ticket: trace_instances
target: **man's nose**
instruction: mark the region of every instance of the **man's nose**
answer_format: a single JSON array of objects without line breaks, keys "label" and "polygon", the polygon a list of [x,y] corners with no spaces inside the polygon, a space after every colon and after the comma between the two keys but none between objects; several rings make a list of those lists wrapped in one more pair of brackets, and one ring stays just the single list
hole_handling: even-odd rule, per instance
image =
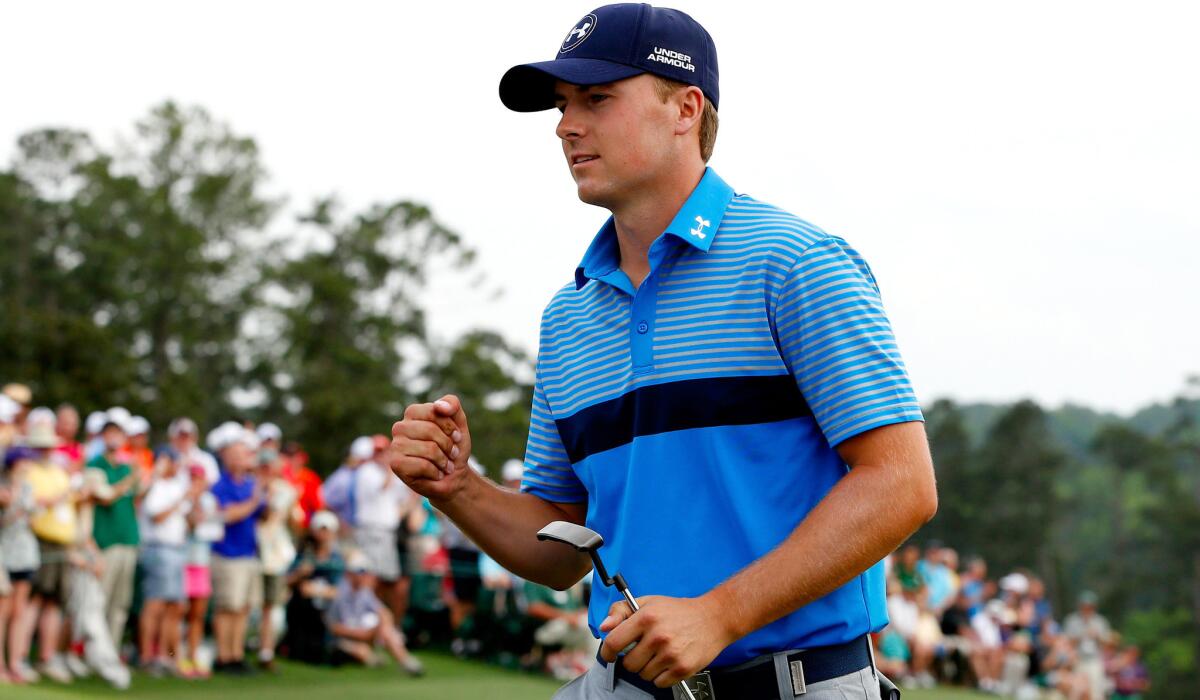
[{"label": "man's nose", "polygon": [[556,134],[560,139],[568,141],[575,140],[582,136],[583,130],[583,126],[578,118],[579,112],[569,102],[564,108],[556,129]]}]

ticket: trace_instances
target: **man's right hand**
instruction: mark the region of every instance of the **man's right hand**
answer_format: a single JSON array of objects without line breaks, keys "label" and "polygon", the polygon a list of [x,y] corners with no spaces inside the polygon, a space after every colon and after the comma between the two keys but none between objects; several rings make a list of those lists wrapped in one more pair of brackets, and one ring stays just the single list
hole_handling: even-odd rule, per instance
[{"label": "man's right hand", "polygon": [[410,405],[405,409],[404,419],[394,424],[392,430],[391,469],[413,490],[435,502],[445,502],[460,492],[474,475],[466,464],[471,452],[471,440],[465,413],[458,398],[453,395],[447,395],[434,402]]}]

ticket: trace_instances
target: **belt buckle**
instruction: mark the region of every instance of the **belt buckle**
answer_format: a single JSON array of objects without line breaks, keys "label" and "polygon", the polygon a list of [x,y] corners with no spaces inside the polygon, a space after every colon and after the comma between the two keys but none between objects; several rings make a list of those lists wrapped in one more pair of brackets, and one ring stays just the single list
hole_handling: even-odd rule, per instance
[{"label": "belt buckle", "polygon": [[672,686],[673,700],[690,700],[687,694],[680,685],[685,684],[691,690],[696,700],[716,700],[716,696],[712,686],[711,675],[709,671],[703,671]]}]

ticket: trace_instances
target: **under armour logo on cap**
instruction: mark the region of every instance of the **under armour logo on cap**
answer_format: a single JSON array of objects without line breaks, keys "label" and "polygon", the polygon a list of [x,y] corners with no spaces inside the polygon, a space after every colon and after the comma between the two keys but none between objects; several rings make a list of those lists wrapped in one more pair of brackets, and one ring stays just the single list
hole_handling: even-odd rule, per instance
[{"label": "under armour logo on cap", "polygon": [[561,47],[558,53],[565,53],[570,51],[578,46],[591,34],[597,23],[597,18],[595,14],[590,14],[582,18],[568,34]]}]

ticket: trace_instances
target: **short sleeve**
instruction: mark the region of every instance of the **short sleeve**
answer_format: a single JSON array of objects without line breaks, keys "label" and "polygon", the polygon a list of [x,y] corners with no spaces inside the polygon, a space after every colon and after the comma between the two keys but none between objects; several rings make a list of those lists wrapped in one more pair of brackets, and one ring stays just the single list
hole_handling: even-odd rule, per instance
[{"label": "short sleeve", "polygon": [[866,262],[840,238],[830,237],[810,245],[790,269],[778,295],[773,316],[781,354],[830,446],[835,446],[856,435],[883,425],[924,420],[906,371],[874,279]]},{"label": "short sleeve", "polygon": [[571,467],[543,390],[539,371],[536,378],[521,490],[532,494],[551,502],[574,503],[587,501],[587,491]]}]

